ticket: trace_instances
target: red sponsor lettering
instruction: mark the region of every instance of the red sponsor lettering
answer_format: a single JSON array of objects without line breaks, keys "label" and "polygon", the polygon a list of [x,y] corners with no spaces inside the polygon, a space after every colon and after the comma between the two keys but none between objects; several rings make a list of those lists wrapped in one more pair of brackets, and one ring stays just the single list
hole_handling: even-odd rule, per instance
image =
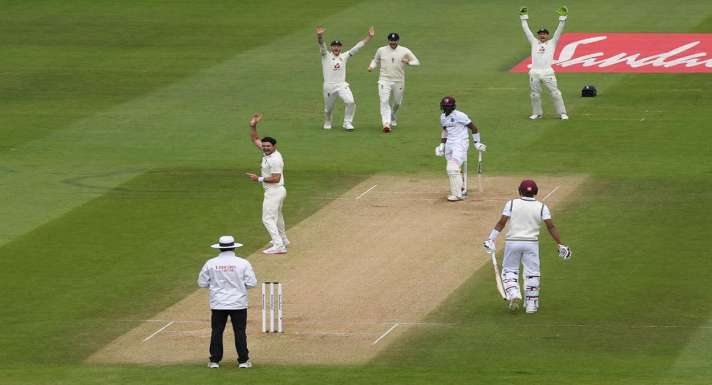
[{"label": "red sponsor lettering", "polygon": [[[552,67],[558,72],[627,72],[650,73],[712,73],[712,34],[642,33],[565,33],[558,42]],[[532,59],[529,57],[513,67],[510,72],[528,72]]]}]

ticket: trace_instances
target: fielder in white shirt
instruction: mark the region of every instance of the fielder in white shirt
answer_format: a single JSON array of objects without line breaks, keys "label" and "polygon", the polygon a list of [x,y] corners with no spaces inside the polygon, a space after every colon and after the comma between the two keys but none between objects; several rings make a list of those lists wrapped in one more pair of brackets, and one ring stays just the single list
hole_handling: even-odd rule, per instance
[{"label": "fielder in white shirt", "polygon": [[282,254],[287,253],[288,240],[286,234],[286,228],[282,210],[284,201],[286,197],[285,180],[283,171],[284,163],[282,156],[276,148],[277,141],[271,137],[260,138],[257,132],[257,124],[262,120],[262,114],[257,113],[250,119],[251,135],[251,140],[263,153],[261,168],[261,176],[251,173],[247,173],[251,180],[262,184],[264,191],[264,197],[262,209],[262,221],[271,238],[271,246],[262,251],[266,254]]},{"label": "fielder in white shirt", "polygon": [[449,178],[450,188],[450,194],[447,198],[450,202],[460,201],[467,192],[463,189],[463,175],[461,171],[462,165],[466,160],[469,147],[469,136],[467,130],[470,129],[475,149],[482,152],[486,151],[486,147],[481,141],[479,130],[468,116],[463,112],[456,110],[456,103],[454,98],[450,96],[446,96],[441,100],[440,105],[442,113],[440,117],[440,124],[442,128],[441,135],[441,142],[436,148],[434,153],[438,156],[445,156],[447,161],[446,170]]},{"label": "fielder in white shirt", "polygon": [[541,104],[541,83],[545,86],[551,95],[556,111],[562,120],[568,119],[562,95],[558,87],[554,71],[552,67],[553,59],[557,43],[563,32],[565,22],[567,18],[568,10],[566,6],[562,6],[557,11],[559,18],[559,23],[554,35],[550,38],[549,31],[543,27],[537,31],[537,37],[534,36],[528,26],[528,16],[526,7],[520,8],[520,17],[523,30],[531,46],[531,52],[532,64],[529,72],[530,90],[530,97],[532,109],[532,114],[529,118],[533,120],[540,119],[544,116]]},{"label": "fielder in white shirt", "polygon": [[399,35],[391,32],[388,36],[389,45],[378,48],[378,49],[368,68],[369,72],[380,66],[380,72],[378,84],[378,88],[380,101],[380,111],[384,133],[390,133],[393,127],[397,126],[396,114],[403,100],[405,76],[405,66],[410,65],[415,66],[420,65],[418,58],[407,48],[399,45]]},{"label": "fielder in white shirt", "polygon": [[325,118],[323,128],[328,129],[332,129],[332,113],[337,97],[341,98],[345,106],[345,111],[343,124],[343,128],[350,132],[354,129],[353,122],[356,107],[353,95],[346,80],[346,67],[348,60],[369,42],[373,37],[376,31],[372,25],[369,29],[367,36],[349,50],[342,52],[342,44],[340,40],[335,40],[330,43],[330,48],[328,51],[323,38],[323,35],[326,29],[320,26],[316,26],[316,31],[318,43],[320,48],[322,68],[324,81],[323,87],[324,107]]},{"label": "fielder in white shirt", "polygon": [[539,188],[533,180],[523,180],[518,189],[520,198],[510,200],[505,205],[500,219],[484,243],[484,248],[489,252],[495,252],[495,240],[509,221],[509,227],[504,248],[504,256],[502,266],[502,280],[505,292],[509,301],[509,310],[516,311],[519,307],[522,297],[518,281],[520,262],[523,266],[524,284],[526,300],[526,313],[532,314],[537,312],[539,308],[540,270],[539,245],[538,241],[540,229],[542,222],[546,224],[547,230],[558,246],[559,256],[565,260],[569,260],[572,255],[570,248],[563,244],[558,230],[554,224],[548,207],[535,199]]},{"label": "fielder in white shirt", "polygon": [[218,242],[210,247],[220,250],[220,254],[206,262],[199,273],[197,283],[200,288],[209,288],[209,297],[211,312],[211,340],[209,349],[210,355],[209,368],[218,368],[223,356],[223,334],[229,315],[234,333],[236,350],[238,355],[238,368],[250,368],[249,353],[246,334],[248,299],[247,290],[255,287],[257,283],[256,277],[250,262],[236,255],[234,250],[243,245],[235,242],[233,236],[221,236]]}]

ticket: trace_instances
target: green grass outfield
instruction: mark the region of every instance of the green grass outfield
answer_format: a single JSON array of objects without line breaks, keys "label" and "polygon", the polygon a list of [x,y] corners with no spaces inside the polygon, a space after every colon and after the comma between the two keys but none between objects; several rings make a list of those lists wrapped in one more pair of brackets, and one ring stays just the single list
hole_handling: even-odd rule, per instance
[{"label": "green grass outfield", "polygon": [[[704,384],[712,383],[712,295],[707,287],[712,268],[708,248],[712,194],[711,75],[560,74],[559,80],[572,119],[530,122],[526,75],[507,71],[530,52],[516,18],[520,1],[268,1],[154,2],[81,1],[0,1],[0,334],[0,384],[223,384],[229,381],[256,384]],[[264,366],[255,355],[255,369],[209,371],[202,366],[83,365],[82,359],[144,319],[194,291],[194,280],[217,234],[235,232],[249,254],[268,241],[259,219],[261,190],[242,175],[258,168],[259,156],[248,140],[246,120],[254,110],[266,113],[261,133],[276,136],[285,158],[289,194],[285,213],[290,226],[311,214],[332,197],[372,174],[442,174],[444,164],[431,153],[439,138],[438,101],[444,94],[456,95],[459,107],[477,121],[487,145],[487,174],[587,174],[592,176],[566,207],[552,208],[564,238],[575,249],[574,261],[565,265],[544,251],[542,312],[534,316],[508,315],[493,291],[489,268],[481,270],[429,318],[458,325],[410,333],[367,366]],[[568,31],[711,32],[712,14],[708,1],[630,1],[570,1]],[[349,79],[357,100],[356,133],[321,130],[321,70],[312,27],[326,25],[328,40],[339,37],[348,46],[362,37],[371,23],[377,27],[377,38],[349,62]],[[424,64],[407,72],[406,98],[395,134],[383,135],[378,129],[376,75],[364,71],[374,51],[395,30]],[[555,24],[556,1],[529,4],[532,26]],[[600,97],[581,100],[577,92],[588,82],[598,86]]]}]

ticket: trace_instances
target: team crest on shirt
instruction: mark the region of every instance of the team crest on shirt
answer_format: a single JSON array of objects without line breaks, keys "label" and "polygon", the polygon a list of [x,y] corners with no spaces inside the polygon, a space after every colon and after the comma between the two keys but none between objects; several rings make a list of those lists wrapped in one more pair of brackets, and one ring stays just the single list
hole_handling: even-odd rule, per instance
[{"label": "team crest on shirt", "polygon": [[340,70],[341,66],[340,67],[340,63],[336,63],[333,68],[334,71],[336,71]]}]

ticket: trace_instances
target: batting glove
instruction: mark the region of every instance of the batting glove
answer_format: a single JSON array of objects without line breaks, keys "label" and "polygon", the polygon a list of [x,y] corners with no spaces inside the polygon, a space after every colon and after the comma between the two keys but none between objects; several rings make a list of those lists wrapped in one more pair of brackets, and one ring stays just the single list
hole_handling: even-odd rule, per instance
[{"label": "batting glove", "polygon": [[572,255],[572,251],[571,250],[568,246],[560,244],[559,246],[558,244],[559,251],[559,255],[562,259],[566,261],[571,259]]},{"label": "batting glove", "polygon": [[560,16],[567,16],[568,14],[568,10],[567,6],[563,5],[558,9],[557,9],[556,13]]},{"label": "batting glove", "polygon": [[478,142],[474,144],[474,146],[477,151],[484,152],[486,151],[486,145],[482,143]]},{"label": "batting glove", "polygon": [[528,18],[528,16],[527,11],[528,13],[527,7],[521,7],[520,10],[520,19],[523,20],[527,20]]},{"label": "batting glove", "polygon": [[496,251],[496,247],[494,241],[490,239],[487,239],[483,244],[483,246],[486,252],[490,253],[494,253]]},{"label": "batting glove", "polygon": [[435,155],[440,157],[444,156],[445,149],[444,148],[445,144],[444,143],[440,143],[439,145],[435,147]]}]

